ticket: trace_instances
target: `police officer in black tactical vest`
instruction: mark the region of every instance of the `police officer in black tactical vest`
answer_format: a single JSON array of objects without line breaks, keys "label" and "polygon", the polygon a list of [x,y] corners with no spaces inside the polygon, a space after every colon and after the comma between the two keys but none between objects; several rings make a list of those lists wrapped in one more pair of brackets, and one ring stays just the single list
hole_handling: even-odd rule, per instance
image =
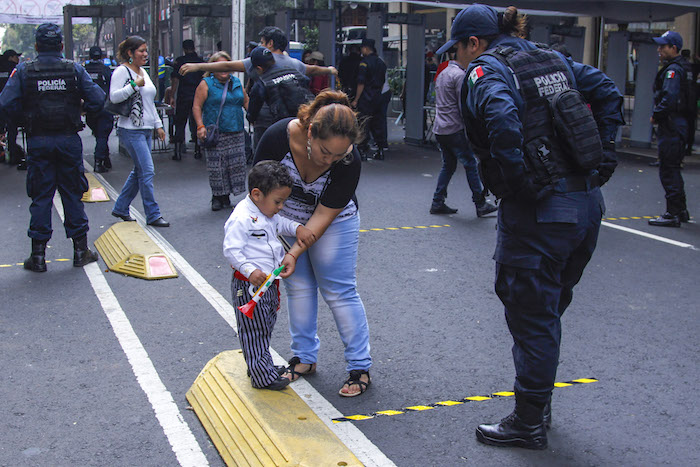
[{"label": "police officer in black tactical vest", "polygon": [[373,136],[378,148],[373,159],[384,160],[383,149],[386,145],[387,137],[382,119],[384,115],[381,96],[386,74],[386,65],[376,52],[374,39],[362,39],[361,48],[363,58],[360,63],[355,97],[352,104],[367,122],[365,126],[365,137],[359,146],[362,159],[367,161],[369,148],[369,132]]},{"label": "police officer in black tactical vest", "polygon": [[45,248],[52,235],[51,218],[53,197],[57,188],[60,194],[65,215],[64,225],[67,237],[73,239],[74,251],[73,267],[81,267],[98,259],[97,253],[89,250],[87,241],[88,221],[81,198],[89,185],[83,173],[82,143],[78,133],[83,127],[81,120],[81,99],[88,114],[102,110],[106,94],[93,82],[83,67],[62,57],[63,44],[61,28],[55,24],[45,23],[37,27],[35,35],[37,58],[17,66],[0,96],[0,112],[3,117],[16,121],[23,120],[28,136],[27,171],[27,191],[32,200],[30,207],[31,218],[28,234],[32,241],[31,255],[24,263],[24,268],[36,272],[46,272]]},{"label": "police officer in black tactical vest", "polygon": [[693,75],[688,63],[684,61],[680,55],[683,43],[681,35],[673,31],[668,31],[654,40],[658,45],[658,52],[663,65],[657,74],[654,84],[654,107],[651,122],[658,125],[658,148],[660,181],[665,191],[666,205],[666,212],[657,218],[648,221],[651,226],[681,227],[681,222],[688,222],[690,218],[687,208],[681,167],[689,135],[688,118],[691,113],[697,112],[695,100],[690,97],[693,84],[687,77]]},{"label": "police officer in black tactical vest", "polygon": [[[18,170],[26,170],[26,161],[25,161],[22,148],[16,144],[18,134],[17,123],[6,121],[1,121],[0,125],[6,132],[6,149],[9,154],[9,165],[18,165]],[[12,49],[8,49],[0,57],[0,93],[4,88],[10,75],[19,62],[19,58],[22,54]]]},{"label": "police officer in black tactical vest", "polygon": [[[112,166],[109,154],[108,140],[114,126],[113,115],[103,109],[102,111],[96,114],[90,114],[86,116],[86,122],[96,139],[96,143],[94,155],[94,171],[97,173],[103,173],[108,171]],[[90,60],[85,64],[85,68],[92,80],[106,93],[108,93],[111,79],[111,69],[105,65],[102,59],[102,49],[98,46],[92,46],[89,51],[89,56]]]}]

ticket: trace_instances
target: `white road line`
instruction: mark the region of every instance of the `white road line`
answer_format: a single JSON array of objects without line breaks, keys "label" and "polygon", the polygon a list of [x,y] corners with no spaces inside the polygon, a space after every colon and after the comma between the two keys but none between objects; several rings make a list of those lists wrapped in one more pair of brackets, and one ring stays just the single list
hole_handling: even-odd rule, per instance
[{"label": "white road line", "polygon": [[601,225],[602,225],[637,235],[647,238],[662,242],[679,247],[691,249],[696,251],[699,249],[693,245],[677,241],[663,237],[637,230],[603,221],[602,220]]},{"label": "white road line", "polygon": [[[349,423],[337,424],[332,423],[332,419],[343,416],[340,412],[305,380],[302,378],[290,386],[300,397],[357,457],[366,466],[390,467],[396,465],[354,425]],[[237,328],[233,306],[193,268],[155,228],[147,225],[144,216],[134,209],[130,209],[130,213],[148,233],[159,247],[168,255],[175,266],[192,285],[214,308],[237,334]],[[99,174],[94,174],[103,185],[112,199],[116,200],[119,193]],[[272,347],[270,350],[275,364],[282,365],[287,363]]]},{"label": "white road line", "polygon": [[[147,397],[180,465],[196,467],[210,465],[190,429],[180,413],[171,395],[160,378],[153,364],[113,292],[109,286],[97,262],[87,265],[83,268],[123,350],[130,364],[138,382]],[[64,213],[59,194],[55,193],[53,203],[61,219],[64,220]]]}]

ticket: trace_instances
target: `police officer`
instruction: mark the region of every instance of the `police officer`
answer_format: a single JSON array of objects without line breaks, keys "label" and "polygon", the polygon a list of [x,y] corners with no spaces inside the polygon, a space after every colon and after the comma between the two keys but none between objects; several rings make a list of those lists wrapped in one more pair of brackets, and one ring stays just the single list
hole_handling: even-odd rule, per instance
[{"label": "police officer", "polygon": [[[2,126],[6,133],[6,141],[7,145],[6,149],[9,154],[9,164],[13,165],[18,164],[18,170],[26,170],[26,164],[21,147],[17,145],[16,141],[18,133],[17,123],[12,121],[2,122]],[[19,58],[22,54],[12,49],[8,49],[0,57],[0,93],[4,88],[10,75],[19,62]]]},{"label": "police officer", "polygon": [[28,155],[27,191],[32,200],[30,211],[31,217],[28,234],[32,241],[32,253],[24,263],[24,268],[36,272],[46,272],[45,251],[47,242],[52,237],[51,216],[53,197],[57,188],[60,193],[65,215],[64,226],[68,237],[73,239],[74,249],[73,266],[80,267],[97,260],[97,254],[89,249],[87,240],[88,220],[81,198],[89,186],[83,172],[82,143],[78,133],[83,127],[81,120],[81,99],[84,100],[84,109],[89,113],[99,112],[103,106],[106,94],[92,81],[83,67],[63,58],[61,53],[63,48],[61,27],[46,22],[37,27],[35,35],[37,58],[19,65],[14,71],[0,97],[0,111],[5,117],[15,119],[23,117],[28,137]]},{"label": "police officer", "polygon": [[[103,110],[95,114],[88,114],[85,121],[92,131],[96,139],[96,143],[94,155],[94,171],[97,173],[103,173],[108,171],[112,166],[109,154],[108,140],[113,128],[114,123],[112,114]],[[108,93],[111,79],[111,70],[104,63],[102,59],[102,50],[97,46],[92,46],[89,51],[89,56],[90,60],[86,63],[85,68],[92,80],[106,93]]]},{"label": "police officer", "polygon": [[384,159],[383,147],[385,147],[387,138],[382,121],[383,110],[381,96],[386,74],[386,64],[376,53],[375,43],[374,39],[362,39],[361,50],[363,58],[360,62],[355,97],[352,104],[366,120],[364,140],[360,143],[359,148],[363,160],[367,160],[369,148],[369,137],[370,131],[378,148],[373,158],[380,160]]},{"label": "police officer", "polygon": [[186,63],[203,63],[203,59],[197,55],[195,48],[194,41],[187,39],[182,44],[184,55],[176,58],[173,67],[173,73],[171,74],[172,88],[175,98],[175,147],[172,160],[181,160],[182,156],[186,149],[185,136],[185,127],[189,118],[191,136],[195,143],[195,149],[194,158],[201,158],[201,154],[196,133],[196,126],[192,112],[192,108],[196,89],[200,82],[203,76],[203,72],[194,72],[183,76],[179,74],[180,67]]},{"label": "police officer", "polygon": [[658,53],[663,64],[654,81],[654,107],[651,122],[658,125],[658,140],[659,174],[662,185],[665,191],[666,205],[666,212],[657,218],[648,220],[650,225],[659,226],[680,227],[681,222],[688,222],[690,217],[687,209],[684,183],[681,173],[681,167],[689,134],[688,117],[691,112],[698,112],[694,102],[689,102],[690,87],[693,83],[688,81],[688,75],[692,75],[692,71],[680,55],[683,43],[681,35],[673,31],[667,31],[660,37],[653,39],[658,45]]},{"label": "police officer", "polygon": [[[514,342],[512,350],[516,372],[514,411],[499,423],[480,425],[476,430],[476,439],[485,444],[543,449],[547,446],[546,428],[551,422],[550,400],[558,364],[561,332],[561,316],[571,302],[572,292],[595,248],[604,206],[600,185],[608,180],[617,165],[613,142],[618,127],[622,122],[622,97],[611,80],[596,68],[574,62],[555,51],[543,49],[524,39],[525,20],[513,6],[499,14],[490,6],[475,4],[458,13],[451,28],[452,39],[437,51],[439,55],[455,45],[458,60],[469,64],[462,89],[463,115],[469,138],[479,159],[484,185],[501,200],[498,213],[495,290],[505,307],[506,320]],[[557,129],[567,137],[554,132],[553,123],[573,122]]]}]

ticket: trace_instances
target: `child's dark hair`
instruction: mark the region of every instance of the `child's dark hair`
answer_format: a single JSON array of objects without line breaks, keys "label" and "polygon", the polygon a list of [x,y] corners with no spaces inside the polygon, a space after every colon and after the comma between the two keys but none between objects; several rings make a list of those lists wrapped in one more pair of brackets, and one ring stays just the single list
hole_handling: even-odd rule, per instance
[{"label": "child's dark hair", "polygon": [[288,172],[287,168],[278,161],[267,160],[259,162],[253,166],[248,175],[248,188],[250,193],[253,188],[258,188],[264,195],[268,195],[271,191],[277,188],[284,187],[292,188],[293,184],[293,180]]}]

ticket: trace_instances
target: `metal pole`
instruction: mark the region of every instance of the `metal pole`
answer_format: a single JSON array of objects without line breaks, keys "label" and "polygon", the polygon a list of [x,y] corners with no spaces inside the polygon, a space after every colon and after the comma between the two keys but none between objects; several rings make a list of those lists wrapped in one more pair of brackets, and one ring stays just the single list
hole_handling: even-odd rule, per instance
[{"label": "metal pole", "polygon": [[160,50],[159,44],[158,21],[158,0],[151,0],[150,5],[150,29],[149,27],[150,35],[150,63],[149,74],[152,82],[156,84],[156,89],[158,89],[157,82],[158,84],[158,70]]}]

